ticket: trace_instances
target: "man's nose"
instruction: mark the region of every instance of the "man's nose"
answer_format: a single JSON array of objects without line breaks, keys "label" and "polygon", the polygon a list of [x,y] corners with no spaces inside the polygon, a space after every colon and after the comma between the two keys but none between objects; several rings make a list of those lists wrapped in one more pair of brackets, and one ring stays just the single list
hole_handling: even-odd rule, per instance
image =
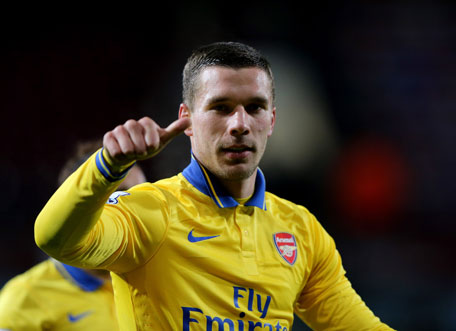
[{"label": "man's nose", "polygon": [[234,110],[229,120],[230,121],[229,126],[229,130],[231,135],[239,136],[248,134],[250,131],[248,124],[248,114],[243,106],[239,106],[234,109]]}]

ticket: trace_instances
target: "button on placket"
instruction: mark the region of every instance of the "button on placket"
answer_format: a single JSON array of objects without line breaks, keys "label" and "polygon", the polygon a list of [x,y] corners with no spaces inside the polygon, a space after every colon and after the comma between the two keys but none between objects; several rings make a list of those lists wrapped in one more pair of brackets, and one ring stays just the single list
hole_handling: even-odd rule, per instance
[{"label": "button on placket", "polygon": [[236,208],[235,213],[235,217],[236,223],[240,229],[241,241],[241,250],[242,258],[246,267],[247,274],[252,275],[257,275],[258,271],[256,259],[256,253],[253,232],[253,228],[252,207],[241,206]]}]

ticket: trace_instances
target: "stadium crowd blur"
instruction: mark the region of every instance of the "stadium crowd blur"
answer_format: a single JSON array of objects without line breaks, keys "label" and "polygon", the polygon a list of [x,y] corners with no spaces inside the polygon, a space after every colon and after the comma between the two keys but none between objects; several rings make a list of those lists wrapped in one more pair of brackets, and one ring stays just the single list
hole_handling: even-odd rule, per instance
[{"label": "stadium crowd blur", "polygon": [[[56,188],[56,174],[70,154],[74,141],[94,138],[127,119],[149,115],[164,126],[176,118],[181,96],[181,69],[192,48],[210,42],[229,39],[245,42],[259,49],[270,59],[276,79],[277,124],[261,166],[266,176],[268,190],[309,208],[334,238],[351,282],[371,309],[387,323],[398,330],[456,330],[456,269],[453,255],[456,229],[456,157],[452,146],[456,139],[456,5],[449,2],[410,3],[370,1],[361,3],[347,2],[329,7],[313,5],[296,11],[279,3],[266,5],[245,4],[242,11],[215,4],[202,6],[186,5],[169,13],[169,24],[159,25],[147,20],[114,24],[47,24],[36,21],[3,23],[0,59],[0,106],[2,110],[2,161],[0,165],[1,200],[0,263],[0,287],[10,278],[45,258],[34,244],[33,226],[36,216]],[[182,135],[152,161],[141,163],[150,181],[180,172],[189,162],[190,146]],[[306,330],[298,321],[295,330]]]}]

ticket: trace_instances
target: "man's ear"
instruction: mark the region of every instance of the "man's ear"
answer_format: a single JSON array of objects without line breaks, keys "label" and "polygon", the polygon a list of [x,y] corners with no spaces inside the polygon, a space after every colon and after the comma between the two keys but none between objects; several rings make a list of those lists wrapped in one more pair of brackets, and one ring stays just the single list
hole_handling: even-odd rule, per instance
[{"label": "man's ear", "polygon": [[[179,118],[183,118],[187,117],[191,119],[191,112],[189,108],[185,103],[181,103],[179,109]],[[189,136],[189,137],[193,135],[192,127],[191,125],[184,131],[185,135]]]},{"label": "man's ear", "polygon": [[271,120],[270,129],[268,135],[269,138],[272,135],[275,124],[276,116],[276,110],[275,106],[272,110],[271,116]]}]

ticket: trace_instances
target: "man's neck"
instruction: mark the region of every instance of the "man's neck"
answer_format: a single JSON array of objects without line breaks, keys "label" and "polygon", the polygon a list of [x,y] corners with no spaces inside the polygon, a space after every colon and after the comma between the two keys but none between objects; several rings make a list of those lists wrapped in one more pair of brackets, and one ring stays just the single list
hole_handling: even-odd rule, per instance
[{"label": "man's neck", "polygon": [[249,178],[241,180],[232,181],[228,180],[224,180],[219,178],[218,179],[220,183],[230,194],[234,198],[245,198],[253,195],[255,188],[255,184],[257,171],[255,171]]}]

